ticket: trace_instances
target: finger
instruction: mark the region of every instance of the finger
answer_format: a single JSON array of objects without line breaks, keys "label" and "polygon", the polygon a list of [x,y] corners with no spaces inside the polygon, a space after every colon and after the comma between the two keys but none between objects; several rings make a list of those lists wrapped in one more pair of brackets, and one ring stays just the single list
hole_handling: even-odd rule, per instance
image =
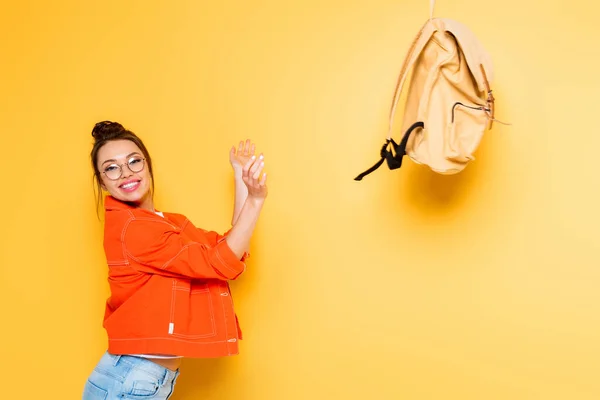
[{"label": "finger", "polygon": [[255,153],[255,145],[253,142],[250,149],[250,155],[254,155]]},{"label": "finger", "polygon": [[266,171],[265,173],[263,173],[260,179],[259,184],[261,186],[266,186],[267,175]]},{"label": "finger", "polygon": [[263,170],[264,166],[264,161],[261,161],[259,164],[259,166],[255,171],[252,176],[255,181],[258,180]]},{"label": "finger", "polygon": [[247,178],[249,176],[251,167],[252,167],[256,159],[255,155],[254,157],[253,155],[246,163],[243,167],[243,172],[242,176]]},{"label": "finger", "polygon": [[248,138],[245,143],[244,151],[244,155],[249,155],[250,147],[250,141]]},{"label": "finger", "polygon": [[256,160],[250,169],[249,172],[250,175],[253,175],[263,161],[263,155],[261,154]]},{"label": "finger", "polygon": [[243,145],[244,147],[243,141],[240,141],[239,144],[238,149],[238,153],[241,153],[243,150]]}]

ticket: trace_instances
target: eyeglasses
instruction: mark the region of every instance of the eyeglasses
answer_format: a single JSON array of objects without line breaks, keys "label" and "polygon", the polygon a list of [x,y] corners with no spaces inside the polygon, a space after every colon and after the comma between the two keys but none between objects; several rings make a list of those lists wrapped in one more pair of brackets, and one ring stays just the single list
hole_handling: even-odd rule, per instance
[{"label": "eyeglasses", "polygon": [[145,163],[145,159],[140,157],[131,157],[127,163],[123,164],[111,164],[106,167],[103,172],[106,177],[111,180],[116,180],[120,179],[123,173],[122,165],[126,165],[131,172],[136,173],[140,172],[144,169]]}]

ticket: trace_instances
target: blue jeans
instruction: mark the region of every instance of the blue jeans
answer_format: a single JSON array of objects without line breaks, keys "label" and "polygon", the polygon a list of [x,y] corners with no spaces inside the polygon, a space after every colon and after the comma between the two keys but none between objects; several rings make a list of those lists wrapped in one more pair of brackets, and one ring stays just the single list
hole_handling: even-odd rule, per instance
[{"label": "blue jeans", "polygon": [[180,370],[172,371],[146,359],[138,357],[113,355],[106,351],[85,384],[82,400],[146,399],[161,400],[166,400],[170,398],[173,392],[176,381]]}]

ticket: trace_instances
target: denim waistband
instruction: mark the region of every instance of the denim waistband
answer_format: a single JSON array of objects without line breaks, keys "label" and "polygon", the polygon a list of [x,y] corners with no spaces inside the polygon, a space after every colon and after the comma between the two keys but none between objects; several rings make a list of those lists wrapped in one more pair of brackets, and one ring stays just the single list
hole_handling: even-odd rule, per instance
[{"label": "denim waistband", "polygon": [[98,364],[96,369],[103,373],[112,376],[122,382],[132,369],[142,370],[156,377],[162,384],[170,382],[174,380],[178,374],[178,371],[173,371],[147,359],[140,357],[125,355],[115,355],[105,352]]}]

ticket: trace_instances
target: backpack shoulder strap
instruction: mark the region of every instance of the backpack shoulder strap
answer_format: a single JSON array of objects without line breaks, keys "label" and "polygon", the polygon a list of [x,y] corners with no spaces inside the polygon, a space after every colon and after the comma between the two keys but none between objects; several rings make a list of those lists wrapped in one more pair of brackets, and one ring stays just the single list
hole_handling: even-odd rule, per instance
[{"label": "backpack shoulder strap", "polygon": [[399,100],[408,74],[411,69],[435,31],[430,19],[423,25],[414,39],[405,57],[397,82],[391,106],[389,118],[387,139],[391,141],[394,118]]},{"label": "backpack shoulder strap", "polygon": [[[408,139],[413,130],[424,127],[423,122],[415,122],[407,131],[400,142],[396,143],[392,138],[392,133],[394,118],[398,102],[402,92],[405,81],[409,72],[431,37],[434,33],[435,29],[431,23],[430,18],[421,28],[412,42],[410,47],[406,55],[399,75],[394,94],[390,111],[388,131],[388,136],[386,141],[380,151],[380,160],[370,168],[353,179],[357,181],[362,180],[365,176],[373,172],[377,169],[386,161],[390,169],[396,169],[401,167],[403,156],[407,153],[405,151]],[[393,147],[394,153],[387,148],[391,145]]]}]

